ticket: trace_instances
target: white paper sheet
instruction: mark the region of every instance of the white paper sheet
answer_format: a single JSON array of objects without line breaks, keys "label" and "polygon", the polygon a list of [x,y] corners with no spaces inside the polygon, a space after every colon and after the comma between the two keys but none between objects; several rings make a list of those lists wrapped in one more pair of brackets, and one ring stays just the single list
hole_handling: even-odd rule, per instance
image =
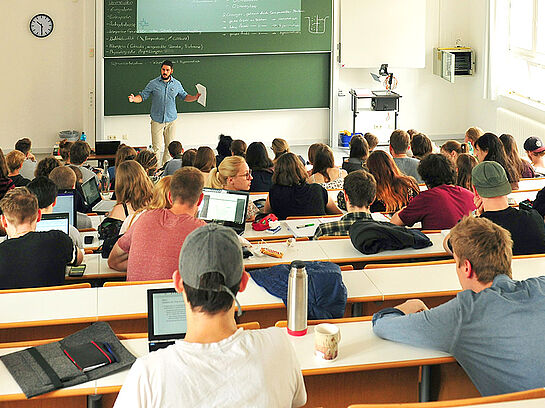
[{"label": "white paper sheet", "polygon": [[196,84],[197,91],[201,94],[197,101],[200,104],[204,107],[206,107],[207,90],[206,87],[201,84]]}]

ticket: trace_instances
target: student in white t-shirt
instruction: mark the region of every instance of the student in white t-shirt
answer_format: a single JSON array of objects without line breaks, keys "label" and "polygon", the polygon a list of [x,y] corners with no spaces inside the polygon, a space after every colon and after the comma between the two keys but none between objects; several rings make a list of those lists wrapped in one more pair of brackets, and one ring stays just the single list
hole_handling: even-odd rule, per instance
[{"label": "student in white t-shirt", "polygon": [[187,332],[184,340],[179,340],[170,347],[156,351],[138,359],[132,367],[115,403],[115,407],[271,407],[298,407],[306,404],[306,392],[300,367],[284,329],[274,328],[259,330],[247,330],[237,329],[234,317],[236,293],[245,289],[248,277],[243,271],[242,252],[238,239],[233,230],[214,224],[208,224],[191,232],[185,241],[180,254],[179,269],[173,273],[174,286],[184,300],[187,316]]}]

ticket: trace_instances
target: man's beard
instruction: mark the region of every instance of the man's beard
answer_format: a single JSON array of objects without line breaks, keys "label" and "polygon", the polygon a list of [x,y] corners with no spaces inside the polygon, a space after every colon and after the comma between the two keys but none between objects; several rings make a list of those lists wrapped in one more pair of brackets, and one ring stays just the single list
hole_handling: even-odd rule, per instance
[{"label": "man's beard", "polygon": [[166,78],[164,74],[160,75],[162,76],[162,79],[166,81],[170,80],[171,76],[172,75],[168,75]]}]

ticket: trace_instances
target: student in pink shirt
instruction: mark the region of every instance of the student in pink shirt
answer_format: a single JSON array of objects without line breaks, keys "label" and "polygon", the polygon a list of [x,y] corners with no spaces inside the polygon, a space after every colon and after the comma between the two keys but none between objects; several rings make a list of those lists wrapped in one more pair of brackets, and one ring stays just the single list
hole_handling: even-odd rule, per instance
[{"label": "student in pink shirt", "polygon": [[116,243],[108,259],[108,265],[113,269],[120,271],[127,271],[127,281],[169,279],[178,266],[178,257],[182,246],[187,235],[194,230],[206,224],[195,217],[200,203],[203,197],[202,191],[204,180],[202,173],[194,167],[185,167],[176,171],[172,177],[169,196],[169,200],[172,204],[171,208],[158,209],[146,211],[131,228]]}]

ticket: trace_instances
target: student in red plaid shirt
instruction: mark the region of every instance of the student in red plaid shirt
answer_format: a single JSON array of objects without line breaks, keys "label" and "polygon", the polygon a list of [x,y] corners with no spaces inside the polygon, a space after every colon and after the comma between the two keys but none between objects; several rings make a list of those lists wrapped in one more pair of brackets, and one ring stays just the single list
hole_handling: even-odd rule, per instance
[{"label": "student in red plaid shirt", "polygon": [[376,191],[376,182],[374,176],[364,170],[352,171],[344,178],[344,194],[348,213],[343,216],[340,220],[319,225],[314,235],[313,239],[317,239],[321,236],[348,236],[350,227],[354,222],[362,220],[372,220],[369,208],[375,199]]}]

